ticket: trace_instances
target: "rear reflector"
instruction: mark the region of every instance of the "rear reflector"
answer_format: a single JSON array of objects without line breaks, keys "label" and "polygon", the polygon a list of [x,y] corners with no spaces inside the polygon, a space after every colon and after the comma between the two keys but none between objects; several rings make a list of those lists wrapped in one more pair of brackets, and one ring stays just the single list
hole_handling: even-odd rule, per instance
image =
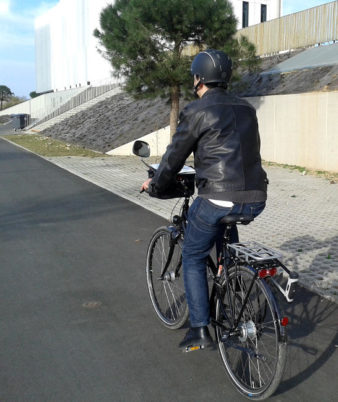
[{"label": "rear reflector", "polygon": [[276,275],[277,271],[277,268],[272,268],[266,269],[264,268],[259,270],[258,275],[260,278],[264,278],[269,277]]}]

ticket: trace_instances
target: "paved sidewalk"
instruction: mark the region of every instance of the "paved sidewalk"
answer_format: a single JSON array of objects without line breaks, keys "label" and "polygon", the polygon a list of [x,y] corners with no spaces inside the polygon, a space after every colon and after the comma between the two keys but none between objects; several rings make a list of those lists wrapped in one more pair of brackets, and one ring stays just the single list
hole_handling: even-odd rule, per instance
[{"label": "paved sidewalk", "polygon": [[[331,184],[328,180],[308,175],[302,175],[300,172],[278,167],[266,167],[270,182],[267,207],[261,216],[248,226],[240,227],[240,237],[243,241],[248,240],[255,240],[283,252],[285,265],[300,273],[300,282],[306,287],[333,301],[338,302],[338,184]],[[80,157],[51,157],[45,159],[93,183],[135,203],[167,219],[172,215],[173,211],[178,212],[181,204],[181,200],[158,200],[139,193],[139,189],[146,176],[145,167],[139,159],[135,157],[84,158]]]}]

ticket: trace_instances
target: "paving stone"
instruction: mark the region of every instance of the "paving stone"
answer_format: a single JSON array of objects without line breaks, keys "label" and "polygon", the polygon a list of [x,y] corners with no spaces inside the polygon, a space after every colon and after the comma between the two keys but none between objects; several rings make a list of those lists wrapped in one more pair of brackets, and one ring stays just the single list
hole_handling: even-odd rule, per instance
[{"label": "paving stone", "polygon": [[[279,167],[266,167],[270,183],[268,193],[268,201],[265,211],[250,224],[239,228],[240,237],[243,241],[254,240],[280,251],[284,256],[284,263],[291,269],[297,271],[300,275],[300,284],[338,303],[338,184],[330,184],[329,180],[309,175],[303,175],[299,172]],[[146,178],[145,167],[137,157],[117,157],[95,158],[73,157],[46,158],[53,163],[71,172],[143,207],[167,219],[179,212],[183,200],[158,200],[139,193],[140,186]]]}]

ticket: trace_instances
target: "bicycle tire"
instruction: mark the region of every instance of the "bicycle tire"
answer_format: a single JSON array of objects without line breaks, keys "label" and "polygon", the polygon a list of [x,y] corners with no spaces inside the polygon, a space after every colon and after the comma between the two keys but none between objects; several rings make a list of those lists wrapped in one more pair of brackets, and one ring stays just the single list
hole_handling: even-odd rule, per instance
[{"label": "bicycle tire", "polygon": [[[262,400],[267,398],[275,392],[282,378],[286,362],[286,336],[285,327],[281,327],[280,320],[281,316],[275,299],[270,289],[264,280],[257,278],[250,293],[242,318],[239,323],[240,333],[228,337],[224,336],[227,330],[216,325],[216,337],[220,354],[227,373],[230,379],[240,393],[249,399]],[[216,300],[216,319],[229,329],[241,309],[246,292],[254,276],[255,272],[253,268],[243,265],[229,268],[228,281],[224,280],[222,284],[222,297]]]},{"label": "bicycle tire", "polygon": [[182,250],[182,240],[179,236],[175,241],[174,251],[171,261],[164,278],[160,278],[162,270],[166,263],[170,247],[171,231],[166,227],[160,227],[154,233],[150,241],[147,252],[146,265],[146,272],[147,284],[150,298],[156,314],[159,319],[164,326],[170,329],[179,329],[186,323],[189,313],[185,295],[183,280],[183,272],[181,260]]}]

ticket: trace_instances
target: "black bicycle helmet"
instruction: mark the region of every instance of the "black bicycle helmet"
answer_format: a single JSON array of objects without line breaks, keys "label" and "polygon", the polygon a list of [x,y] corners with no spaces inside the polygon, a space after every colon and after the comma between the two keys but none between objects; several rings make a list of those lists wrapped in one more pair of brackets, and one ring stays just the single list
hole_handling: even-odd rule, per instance
[{"label": "black bicycle helmet", "polygon": [[208,49],[197,54],[192,63],[191,68],[191,74],[199,77],[201,83],[206,84],[217,83],[222,84],[226,86],[229,81],[231,77],[232,71],[232,61],[229,56],[222,51],[217,50],[213,49]]}]

